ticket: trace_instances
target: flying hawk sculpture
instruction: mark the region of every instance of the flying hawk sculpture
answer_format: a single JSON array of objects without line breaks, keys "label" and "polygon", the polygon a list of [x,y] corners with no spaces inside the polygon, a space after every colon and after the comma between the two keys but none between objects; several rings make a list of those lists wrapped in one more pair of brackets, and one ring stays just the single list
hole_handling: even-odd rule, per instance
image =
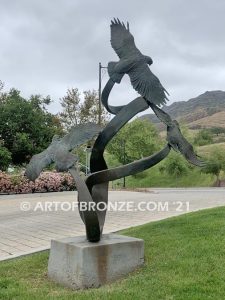
[{"label": "flying hawk sculpture", "polygon": [[26,169],[25,174],[30,180],[34,181],[40,174],[43,169],[55,161],[57,171],[66,171],[74,165],[78,158],[69,151],[80,145],[85,143],[90,140],[95,136],[101,131],[101,127],[93,123],[86,123],[88,124],[83,124],[73,127],[68,134],[61,138],[56,135],[53,137],[52,142],[48,148],[42,152],[33,156],[31,160]]},{"label": "flying hawk sculpture", "polygon": [[150,106],[156,115],[167,127],[167,139],[168,143],[176,152],[180,152],[185,158],[188,161],[194,165],[201,167],[205,166],[205,162],[202,161],[198,159],[198,157],[195,153],[193,147],[185,138],[182,134],[180,128],[179,124],[176,120],[172,120],[170,116],[165,112],[154,104],[150,104]]},{"label": "flying hawk sculpture", "polygon": [[122,78],[126,73],[130,77],[131,83],[135,90],[143,97],[148,101],[157,105],[165,104],[168,99],[167,97],[168,93],[162,85],[159,80],[151,71],[149,67],[153,62],[151,57],[142,54],[137,48],[135,44],[133,35],[129,32],[129,22],[126,28],[125,24],[118,19],[114,19],[111,23],[111,43],[112,47],[115,51],[120,59],[118,62],[109,62],[108,67],[108,72],[111,80],[119,84]]}]

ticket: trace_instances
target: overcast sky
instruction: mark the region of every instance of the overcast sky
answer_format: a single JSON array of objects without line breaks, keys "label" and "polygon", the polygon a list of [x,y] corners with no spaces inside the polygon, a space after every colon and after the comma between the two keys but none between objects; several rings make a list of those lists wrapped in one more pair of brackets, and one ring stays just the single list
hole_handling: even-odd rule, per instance
[{"label": "overcast sky", "polygon": [[[113,17],[117,17],[124,21],[129,21],[131,32],[134,36],[136,45],[144,54],[152,57],[153,61],[152,70],[170,94],[170,103],[182,100],[187,100],[209,90],[225,90],[225,0],[214,1],[210,0],[137,0],[87,0],[0,0],[0,78],[5,84],[6,90],[12,87],[19,89],[24,97],[37,93],[44,95],[50,95],[54,101],[50,110],[55,113],[60,110],[59,98],[66,94],[67,88],[76,87],[81,91],[89,89],[98,89],[98,63],[102,62],[104,67],[109,61],[118,59],[110,44],[110,21]],[[112,104],[126,103],[132,100],[137,94],[133,92],[128,78],[124,78],[120,85],[115,86],[110,100]],[[103,75],[103,85],[107,82],[108,74]]]}]

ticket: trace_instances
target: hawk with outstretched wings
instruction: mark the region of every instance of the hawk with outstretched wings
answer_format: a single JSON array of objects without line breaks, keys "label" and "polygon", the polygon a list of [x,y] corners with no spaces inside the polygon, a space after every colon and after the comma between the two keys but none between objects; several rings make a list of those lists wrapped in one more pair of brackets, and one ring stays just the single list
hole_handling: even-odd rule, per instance
[{"label": "hawk with outstretched wings", "polygon": [[68,134],[61,138],[56,135],[53,137],[52,142],[47,149],[40,153],[33,156],[31,160],[26,169],[25,174],[30,180],[34,181],[40,174],[43,169],[55,161],[57,171],[66,171],[74,165],[78,158],[69,151],[90,140],[95,136],[101,131],[101,127],[99,125],[92,123],[78,125],[72,128]]},{"label": "hawk with outstretched wings", "polygon": [[137,48],[135,44],[133,35],[129,31],[129,23],[126,28],[125,24],[118,19],[114,19],[111,23],[111,43],[112,47],[120,58],[119,62],[109,62],[108,67],[108,71],[110,78],[115,82],[119,84],[125,73],[130,77],[131,83],[135,90],[143,97],[148,101],[157,105],[165,104],[168,99],[166,95],[168,93],[162,85],[159,80],[151,71],[149,67],[153,62],[151,58],[142,54]]},{"label": "hawk with outstretched wings", "polygon": [[176,120],[172,120],[170,116],[165,112],[154,104],[150,104],[150,106],[156,115],[167,127],[167,139],[168,143],[176,152],[180,152],[185,158],[188,161],[194,165],[201,167],[205,167],[205,162],[204,162],[198,158],[198,157],[194,151],[193,147],[185,138],[182,134],[180,128],[179,124]]}]

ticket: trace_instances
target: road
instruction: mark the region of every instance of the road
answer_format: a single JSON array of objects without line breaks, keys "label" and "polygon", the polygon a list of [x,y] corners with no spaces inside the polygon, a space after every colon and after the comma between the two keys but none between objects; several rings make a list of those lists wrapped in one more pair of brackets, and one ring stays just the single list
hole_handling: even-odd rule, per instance
[{"label": "road", "polygon": [[[60,193],[37,194],[21,195],[0,195],[0,260],[3,260],[39,251],[50,248],[50,241],[58,238],[81,235],[85,234],[84,226],[80,218],[77,206],[77,196],[76,192],[62,192]],[[119,230],[170,217],[197,210],[225,205],[225,188],[160,189],[152,188],[145,192],[119,191],[110,191],[109,196],[110,206],[107,215],[104,229],[104,233],[115,232]]]}]

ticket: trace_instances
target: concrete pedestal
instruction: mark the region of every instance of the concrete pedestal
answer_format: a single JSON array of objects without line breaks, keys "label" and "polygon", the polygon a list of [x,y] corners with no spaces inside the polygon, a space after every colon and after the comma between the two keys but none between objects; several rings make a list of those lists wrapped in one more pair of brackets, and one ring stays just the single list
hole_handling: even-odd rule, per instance
[{"label": "concrete pedestal", "polygon": [[50,279],[60,284],[73,289],[81,289],[99,286],[116,280],[133,271],[144,263],[144,241],[140,239],[114,234],[104,235],[99,243],[91,243],[87,241],[85,236],[67,238],[59,240],[52,240],[48,268],[48,275]]}]

